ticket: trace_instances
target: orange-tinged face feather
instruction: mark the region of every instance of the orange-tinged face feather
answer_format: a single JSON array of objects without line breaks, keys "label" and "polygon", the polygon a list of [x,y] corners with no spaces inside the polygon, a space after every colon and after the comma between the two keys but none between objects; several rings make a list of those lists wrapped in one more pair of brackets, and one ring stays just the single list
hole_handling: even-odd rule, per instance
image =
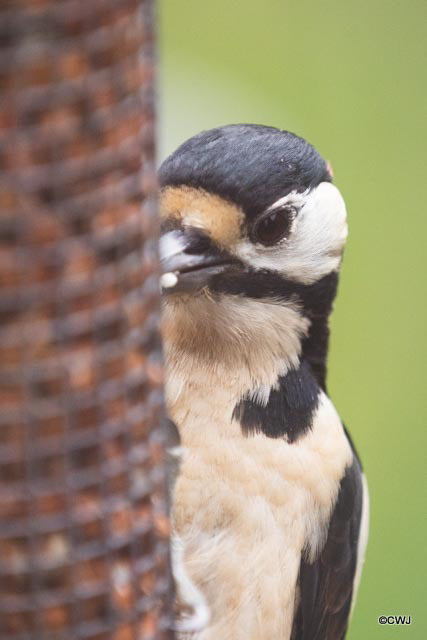
[{"label": "orange-tinged face feather", "polygon": [[220,247],[224,249],[229,249],[241,239],[244,214],[240,208],[217,195],[209,193],[203,190],[184,186],[177,187],[165,187],[160,194],[160,213],[162,220],[170,219],[180,221],[184,226],[189,226],[201,229],[207,235]]}]

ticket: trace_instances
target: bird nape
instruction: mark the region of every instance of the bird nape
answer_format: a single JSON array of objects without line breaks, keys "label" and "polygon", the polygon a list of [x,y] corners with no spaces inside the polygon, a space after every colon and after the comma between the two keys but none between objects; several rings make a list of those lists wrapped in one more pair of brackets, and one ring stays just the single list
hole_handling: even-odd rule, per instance
[{"label": "bird nape", "polygon": [[340,640],[345,636],[361,573],[368,531],[368,495],[360,461],[325,388],[329,331],[328,321],[337,289],[339,270],[347,234],[346,208],[325,161],[308,142],[289,132],[258,125],[230,125],[197,134],[178,148],[160,167],[161,244],[163,301],[162,325],[166,370],[166,400],[168,413],[179,434],[179,470],[174,476],[172,492],[172,555],[176,586],[178,639],[208,640]]}]

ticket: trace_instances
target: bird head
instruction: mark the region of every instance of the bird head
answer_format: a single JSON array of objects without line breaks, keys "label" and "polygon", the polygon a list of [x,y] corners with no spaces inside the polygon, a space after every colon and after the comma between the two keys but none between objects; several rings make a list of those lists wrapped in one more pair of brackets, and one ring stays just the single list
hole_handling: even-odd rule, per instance
[{"label": "bird head", "polygon": [[331,172],[326,162],[308,142],[289,132],[259,125],[230,125],[201,133],[188,140],[166,159],[160,169],[160,207],[162,222],[161,252],[163,275],[165,340],[183,353],[192,353],[213,363],[232,359],[247,362],[250,352],[268,358],[279,354],[292,365],[305,356],[323,387],[328,336],[327,321],[336,291],[339,270],[347,233],[345,204],[338,189],[333,185]]}]

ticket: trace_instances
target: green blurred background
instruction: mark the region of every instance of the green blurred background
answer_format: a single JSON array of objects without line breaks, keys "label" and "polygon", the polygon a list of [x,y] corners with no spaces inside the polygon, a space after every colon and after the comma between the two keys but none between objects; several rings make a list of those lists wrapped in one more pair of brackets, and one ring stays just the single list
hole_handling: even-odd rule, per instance
[{"label": "green blurred background", "polygon": [[[371,497],[371,530],[364,575],[348,639],[397,638],[426,639],[427,619],[422,620],[426,593],[426,502],[425,497],[426,401],[425,384],[426,346],[425,251],[427,227],[424,178],[426,149],[425,124],[426,103],[425,54],[427,12],[425,0],[357,0],[350,3],[342,0],[234,0],[160,0],[160,93],[161,97],[160,160],[183,140],[203,129],[234,122],[262,123],[288,129],[310,140],[333,165],[336,182],[347,201],[350,233],[332,325],[329,390],[358,447],[367,472]],[[412,626],[380,626],[376,619],[383,614],[412,615]]]}]

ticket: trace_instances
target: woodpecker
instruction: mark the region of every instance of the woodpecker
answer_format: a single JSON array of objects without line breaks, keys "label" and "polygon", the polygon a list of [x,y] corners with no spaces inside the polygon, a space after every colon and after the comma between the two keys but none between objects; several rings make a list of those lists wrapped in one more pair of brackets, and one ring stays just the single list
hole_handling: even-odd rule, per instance
[{"label": "woodpecker", "polygon": [[166,371],[166,402],[168,414],[179,435],[179,465],[172,492],[172,554],[178,603],[177,638],[200,640],[340,640],[345,636],[362,569],[368,530],[368,492],[360,461],[349,436],[326,391],[326,366],[329,334],[328,321],[337,289],[338,276],[347,234],[346,207],[328,165],[310,143],[289,132],[261,125],[230,125],[200,133],[185,142],[164,162],[159,171],[162,233],[161,243],[163,299],[162,324]]}]

